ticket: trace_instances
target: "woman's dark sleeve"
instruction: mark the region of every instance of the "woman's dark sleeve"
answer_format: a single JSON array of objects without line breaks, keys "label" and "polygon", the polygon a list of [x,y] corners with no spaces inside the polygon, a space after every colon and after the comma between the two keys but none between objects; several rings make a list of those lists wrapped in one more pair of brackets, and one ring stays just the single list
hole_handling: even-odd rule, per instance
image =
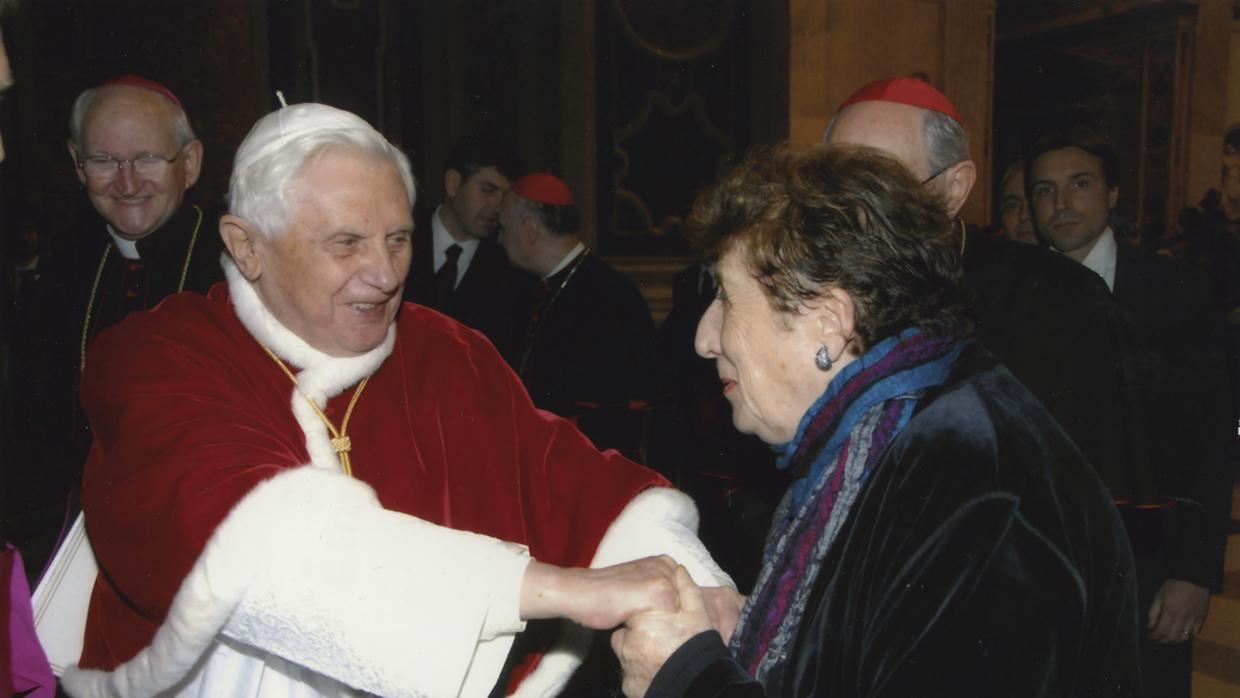
[{"label": "woman's dark sleeve", "polygon": [[711,630],[696,635],[676,650],[657,672],[646,694],[646,698],[760,698],[766,695],[762,686],[749,675],[733,657],[723,642],[718,632]]}]

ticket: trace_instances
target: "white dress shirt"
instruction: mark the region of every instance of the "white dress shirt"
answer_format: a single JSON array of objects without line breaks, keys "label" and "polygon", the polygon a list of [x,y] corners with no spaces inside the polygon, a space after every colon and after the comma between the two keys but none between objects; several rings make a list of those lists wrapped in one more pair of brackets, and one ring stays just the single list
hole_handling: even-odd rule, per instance
[{"label": "white dress shirt", "polygon": [[1112,227],[1108,226],[1095,242],[1093,247],[1082,262],[1082,264],[1102,277],[1108,288],[1113,291],[1114,287],[1117,252],[1117,244]]},{"label": "white dress shirt", "polygon": [[122,237],[115,232],[109,224],[106,229],[112,238],[118,250],[125,259],[134,260],[138,260],[140,257],[135,241]]},{"label": "white dress shirt", "polygon": [[585,248],[584,243],[579,243],[573,249],[568,252],[550,272],[543,276],[544,280],[553,276],[568,266]]},{"label": "white dress shirt", "polygon": [[453,287],[457,287],[463,278],[480,243],[478,239],[471,237],[465,241],[459,242],[454,239],[443,224],[440,216],[442,209],[442,205],[436,209],[431,219],[434,269],[437,273],[447,260],[446,249],[455,243],[462,248],[457,261],[457,277]]}]

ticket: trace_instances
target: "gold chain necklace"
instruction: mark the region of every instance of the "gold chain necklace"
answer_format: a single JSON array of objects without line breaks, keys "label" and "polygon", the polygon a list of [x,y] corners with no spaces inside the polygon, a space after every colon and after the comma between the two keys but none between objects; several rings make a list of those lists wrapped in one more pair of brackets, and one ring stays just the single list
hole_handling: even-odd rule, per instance
[{"label": "gold chain necklace", "polygon": [[332,437],[331,444],[340,461],[344,473],[352,478],[352,472],[349,454],[351,450],[351,440],[347,433],[348,424],[353,410],[369,379],[369,375],[359,383],[348,405],[339,430],[333,424],[316,402],[301,392],[299,383],[296,377],[284,362],[269,348],[260,342],[263,349],[276,363],[294,384],[296,390],[309,404],[323,424],[327,427]]},{"label": "gold chain necklace", "polygon": [[[86,348],[89,332],[90,321],[100,281],[113,245],[107,244],[100,259],[94,278],[85,314],[80,341],[80,359],[79,370],[84,371],[86,359]],[[204,216],[202,209],[196,205],[190,204],[197,214],[197,219],[191,237],[184,261],[182,270],[176,292],[181,292],[184,287],[200,227]]]}]

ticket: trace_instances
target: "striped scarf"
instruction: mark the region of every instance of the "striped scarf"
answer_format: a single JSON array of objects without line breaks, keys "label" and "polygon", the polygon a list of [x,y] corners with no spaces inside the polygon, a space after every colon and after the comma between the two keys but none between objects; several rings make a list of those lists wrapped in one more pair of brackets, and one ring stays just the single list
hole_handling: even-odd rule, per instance
[{"label": "striped scarf", "polygon": [[776,512],[764,551],[763,566],[752,594],[743,610],[732,640],[732,650],[742,665],[759,681],[769,688],[779,685],[783,668],[824,558],[846,520],[874,464],[911,418],[920,397],[927,389],[944,383],[964,344],[959,340],[928,335],[921,330],[909,329],[878,344],[841,370],[802,419],[794,439],[783,447],[776,466],[802,474],[789,489]]}]

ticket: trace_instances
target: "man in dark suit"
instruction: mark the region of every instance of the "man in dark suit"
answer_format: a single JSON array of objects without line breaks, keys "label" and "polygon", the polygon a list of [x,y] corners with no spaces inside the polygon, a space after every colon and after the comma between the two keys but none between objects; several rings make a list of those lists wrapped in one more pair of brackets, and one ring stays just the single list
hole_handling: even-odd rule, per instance
[{"label": "man in dark suit", "polygon": [[504,253],[494,239],[501,202],[513,179],[521,174],[522,164],[512,151],[501,144],[478,139],[468,139],[457,144],[449,154],[444,173],[445,201],[428,216],[420,216],[415,228],[412,265],[405,291],[405,299],[436,309],[485,334],[514,368],[527,328],[534,287],[526,275],[510,266]]},{"label": "man in dark suit", "polygon": [[1043,137],[1030,151],[1026,180],[1037,229],[1053,248],[1098,274],[1112,291],[1119,311],[1130,459],[1153,474],[1157,499],[1148,507],[1121,507],[1134,550],[1141,607],[1147,610],[1149,634],[1143,639],[1142,662],[1146,696],[1189,696],[1191,688],[1191,642],[1205,623],[1211,590],[1220,591],[1230,492],[1226,463],[1227,423],[1225,370],[1205,277],[1186,265],[1117,241],[1110,219],[1119,194],[1116,156],[1104,139],[1087,128],[1075,127]]},{"label": "man in dark suit", "polygon": [[571,191],[561,180],[547,173],[535,173],[519,179],[503,199],[499,240],[513,264],[539,279],[543,291],[528,329],[528,336],[518,370],[536,406],[566,417],[579,418],[579,427],[601,448],[615,447],[631,452],[639,447],[642,421],[631,403],[653,397],[655,329],[647,304],[634,284],[587,249],[580,238],[577,212]]}]

